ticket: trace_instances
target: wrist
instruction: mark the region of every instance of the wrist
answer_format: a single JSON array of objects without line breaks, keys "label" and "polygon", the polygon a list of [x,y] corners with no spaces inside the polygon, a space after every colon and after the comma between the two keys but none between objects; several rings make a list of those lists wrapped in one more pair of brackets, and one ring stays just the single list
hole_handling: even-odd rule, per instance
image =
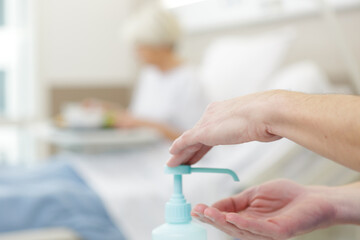
[{"label": "wrist", "polygon": [[358,183],[349,185],[335,188],[335,191],[332,197],[335,206],[337,210],[336,220],[337,224],[355,224],[360,225],[360,184]]},{"label": "wrist", "polygon": [[332,206],[335,212],[334,216],[332,220],[332,225],[341,224],[355,224],[360,225],[360,183],[351,184],[351,185],[336,187],[323,187],[315,188],[315,192],[319,192],[323,195],[324,199],[327,199]]},{"label": "wrist", "polygon": [[300,116],[302,110],[301,109],[303,105],[307,100],[310,96],[307,94],[296,92],[289,91],[285,90],[273,90],[268,92],[270,97],[268,98],[267,107],[266,117],[267,121],[266,123],[271,134],[283,137],[288,137],[289,133],[294,127],[294,125],[297,126],[301,125],[301,122],[298,122],[302,119]]},{"label": "wrist", "polygon": [[266,92],[267,96],[266,101],[264,101],[265,107],[264,106],[265,111],[263,112],[263,116],[264,122],[267,127],[267,130],[272,134],[278,136],[284,137],[281,130],[283,129],[284,125],[288,120],[291,108],[292,108],[289,103],[291,93],[287,91],[283,90],[273,90]]}]

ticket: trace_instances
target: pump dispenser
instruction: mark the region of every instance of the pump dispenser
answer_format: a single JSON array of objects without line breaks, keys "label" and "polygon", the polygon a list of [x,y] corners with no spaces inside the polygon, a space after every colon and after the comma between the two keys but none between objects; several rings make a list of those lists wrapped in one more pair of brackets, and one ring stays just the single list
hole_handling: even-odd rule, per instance
[{"label": "pump dispenser", "polygon": [[206,240],[207,238],[206,230],[198,224],[192,222],[191,211],[191,204],[186,202],[182,189],[182,175],[194,173],[222,173],[231,175],[235,181],[239,181],[238,176],[232,171],[228,169],[210,168],[193,168],[188,165],[183,165],[172,168],[165,166],[165,173],[174,175],[174,191],[170,200],[166,203],[165,212],[165,217],[166,223],[152,231],[152,240]]}]

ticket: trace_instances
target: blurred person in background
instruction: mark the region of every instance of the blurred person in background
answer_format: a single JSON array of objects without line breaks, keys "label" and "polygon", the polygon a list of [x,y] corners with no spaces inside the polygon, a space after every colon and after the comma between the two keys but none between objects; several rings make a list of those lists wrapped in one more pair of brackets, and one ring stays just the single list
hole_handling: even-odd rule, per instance
[{"label": "blurred person in background", "polygon": [[[133,51],[141,67],[139,77],[135,86],[129,108],[125,110],[116,108],[114,104],[105,101],[94,99],[84,100],[80,105],[80,109],[86,112],[77,121],[86,123],[91,120],[85,117],[87,112],[98,111],[102,116],[98,126],[125,128],[149,128],[154,129],[171,142],[179,136],[181,132],[191,127],[201,115],[207,104],[195,68],[186,63],[177,53],[177,49],[182,34],[181,27],[173,15],[158,4],[147,4],[124,23],[120,33],[121,38]],[[65,122],[71,122],[72,117],[65,113]]]},{"label": "blurred person in background", "polygon": [[202,112],[206,105],[196,74],[195,70],[189,65],[177,54],[176,49],[179,43],[181,36],[181,29],[176,19],[167,11],[156,5],[150,5],[143,8],[126,23],[123,32],[123,37],[129,41],[134,49],[138,58],[142,64],[141,73],[130,104],[128,111],[118,112],[116,126],[123,128],[142,127],[147,127],[155,129],[168,139],[173,140],[177,138],[183,130],[190,128],[192,123],[196,122],[197,117],[200,117]]}]

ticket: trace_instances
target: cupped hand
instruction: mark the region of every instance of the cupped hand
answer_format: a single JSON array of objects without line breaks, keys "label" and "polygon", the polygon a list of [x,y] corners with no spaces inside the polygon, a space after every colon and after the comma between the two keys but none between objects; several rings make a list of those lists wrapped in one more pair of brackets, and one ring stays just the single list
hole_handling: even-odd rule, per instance
[{"label": "cupped hand", "polygon": [[274,141],[282,138],[272,133],[268,123],[270,122],[272,105],[270,100],[273,95],[277,94],[277,91],[270,91],[268,92],[258,93],[220,102],[216,102],[209,105],[199,122],[191,129],[187,131],[176,140],[170,149],[170,152],[173,156],[168,163],[168,167],[175,167],[181,164],[193,164],[200,160],[213,146],[220,145],[238,144],[253,141],[260,141],[265,142]]},{"label": "cupped hand", "polygon": [[231,236],[244,240],[278,240],[287,239],[297,235],[303,234],[319,228],[327,227],[333,224],[336,214],[336,208],[328,199],[329,194],[327,188],[315,187],[305,187],[287,180],[276,180],[247,190],[233,197],[217,202],[211,207],[201,204],[196,206],[192,211],[192,215],[199,220],[212,225]]}]

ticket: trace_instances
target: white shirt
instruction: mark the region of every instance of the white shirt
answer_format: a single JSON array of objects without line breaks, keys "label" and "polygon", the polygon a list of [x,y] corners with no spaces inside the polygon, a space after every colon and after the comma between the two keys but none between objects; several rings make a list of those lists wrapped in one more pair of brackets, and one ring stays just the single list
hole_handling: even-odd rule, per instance
[{"label": "white shirt", "polygon": [[207,102],[204,97],[194,70],[188,66],[181,66],[164,73],[154,67],[146,67],[141,73],[137,88],[135,90],[130,107],[130,111],[137,117],[166,124],[178,129],[179,130],[185,130],[191,128],[200,118],[205,108]]}]

